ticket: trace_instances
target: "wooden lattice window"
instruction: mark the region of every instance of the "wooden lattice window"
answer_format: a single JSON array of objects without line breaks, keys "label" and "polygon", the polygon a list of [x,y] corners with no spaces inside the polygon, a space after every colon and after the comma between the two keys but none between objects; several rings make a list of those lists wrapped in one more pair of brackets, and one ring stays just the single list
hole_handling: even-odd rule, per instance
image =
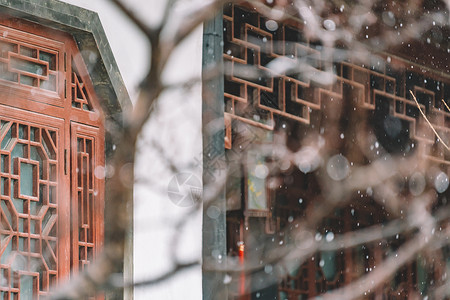
[{"label": "wooden lattice window", "polygon": [[0,174],[1,181],[0,204],[0,299],[43,299],[49,295],[51,287],[60,281],[85,268],[92,262],[102,245],[103,236],[104,154],[104,138],[103,115],[86,67],[73,38],[69,35],[20,20],[1,17],[0,22]]},{"label": "wooden lattice window", "polygon": [[[225,146],[229,155],[248,147],[242,143],[242,136],[249,137],[248,133],[239,134],[244,126],[247,132],[264,131],[260,136],[270,136],[272,132],[282,131],[282,124],[293,124],[302,134],[291,133],[299,139],[307,132],[320,131],[324,108],[330,102],[353,98],[353,108],[367,112],[373,122],[374,133],[387,151],[401,151],[406,152],[419,145],[425,149],[425,158],[447,169],[450,162],[450,156],[428,127],[419,126],[420,113],[411,93],[418,99],[420,109],[430,116],[432,125],[447,142],[450,135],[450,114],[440,99],[449,99],[450,91],[450,78],[442,73],[387,53],[378,53],[378,60],[363,62],[350,59],[333,62],[335,81],[331,84],[315,84],[310,76],[303,76],[301,72],[293,74],[274,74],[266,67],[274,60],[282,57],[294,65],[301,61],[319,71],[323,71],[320,46],[303,34],[302,23],[293,19],[278,23],[276,28],[266,28],[269,20],[248,5],[227,4],[224,8],[223,23],[223,59],[225,64],[224,91]],[[251,218],[267,218],[265,234],[273,237],[274,243],[284,241],[277,235],[296,218],[305,216],[308,199],[315,199],[319,191],[310,176],[298,170],[280,180],[279,191],[271,195],[260,181],[258,192],[267,199],[257,199],[267,205],[256,212],[251,209],[254,196],[247,193],[256,182],[248,171],[244,169],[241,181],[235,177],[227,183],[228,235],[228,248],[231,255],[237,254],[237,243],[246,242],[245,235],[263,230],[253,228],[239,229],[238,223],[257,224]],[[383,241],[378,244],[368,244],[334,253],[316,253],[311,259],[294,270],[289,270],[277,289],[279,299],[305,299],[342,286],[371,271],[395,245],[396,241]],[[365,206],[345,207],[326,220],[317,230],[325,236],[330,228],[336,233],[342,233],[385,222],[389,219],[384,209],[374,204],[373,199],[360,200]],[[368,297],[402,298],[426,291],[423,278],[429,277],[438,278],[438,272],[430,267],[426,268],[420,259],[408,264],[396,274],[391,283],[372,291]],[[386,124],[399,130],[391,136],[384,131]],[[252,280],[250,275],[246,280],[247,286]]]},{"label": "wooden lattice window", "polygon": [[[441,143],[436,143],[433,133],[419,130],[419,121],[420,113],[409,91],[417,97],[423,111],[432,117],[433,126],[443,137],[449,135],[450,114],[445,108],[440,99],[447,99],[450,94],[450,83],[448,77],[444,77],[424,66],[416,65],[398,57],[386,54],[379,54],[380,59],[365,63],[348,61],[341,61],[333,63],[336,81],[329,85],[316,85],[310,77],[299,74],[283,74],[273,77],[267,66],[273,60],[282,57],[294,64],[299,60],[307,63],[319,71],[323,71],[320,47],[303,35],[301,24],[293,22],[280,23],[276,30],[271,30],[266,27],[268,19],[249,8],[230,4],[225,6],[223,18],[224,41],[223,58],[228,70],[224,80],[224,95],[226,131],[225,145],[230,150],[233,143],[231,125],[232,121],[244,123],[248,127],[261,128],[272,132],[276,127],[276,119],[283,119],[307,126],[311,124],[311,116],[320,114],[324,105],[334,99],[339,101],[351,92],[357,100],[358,107],[398,120],[404,125],[406,138],[423,143],[428,151],[428,159],[448,165],[450,160]],[[250,66],[254,67],[254,72],[260,76],[256,80],[254,75],[246,77],[244,70]]]}]

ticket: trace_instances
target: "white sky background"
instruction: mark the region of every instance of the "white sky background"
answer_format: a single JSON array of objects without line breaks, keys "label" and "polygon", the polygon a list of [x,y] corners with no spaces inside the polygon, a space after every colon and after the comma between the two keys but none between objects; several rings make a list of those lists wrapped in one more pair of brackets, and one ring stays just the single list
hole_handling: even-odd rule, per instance
[{"label": "white sky background", "polygon": [[[171,226],[176,220],[186,217],[187,209],[174,205],[167,196],[167,185],[174,175],[169,172],[162,155],[151,146],[153,142],[159,143],[164,150],[164,157],[172,158],[175,165],[181,166],[181,171],[195,174],[200,180],[202,175],[201,156],[201,88],[199,84],[191,90],[174,90],[163,93],[157,110],[146,127],[141,139],[143,145],[137,153],[134,213],[134,267],[135,281],[149,279],[170,269],[174,258],[170,256],[172,245],[170,238],[174,231]],[[63,0],[65,2],[96,11],[99,15],[124,81],[132,100],[138,96],[138,86],[148,67],[149,46],[142,33],[113,5],[107,0]],[[135,299],[201,299],[201,268],[197,267],[179,274],[173,279],[159,286],[135,289]],[[201,75],[202,31],[200,27],[190,38],[183,43],[175,53],[164,74],[165,79],[179,81]],[[201,259],[201,214],[197,213],[188,224],[179,234],[180,241],[177,254],[181,260]],[[165,0],[129,0],[125,3],[150,24],[155,24],[160,18]],[[184,11],[202,0],[191,1],[183,0],[176,11]],[[178,16],[172,20],[181,20]]]}]

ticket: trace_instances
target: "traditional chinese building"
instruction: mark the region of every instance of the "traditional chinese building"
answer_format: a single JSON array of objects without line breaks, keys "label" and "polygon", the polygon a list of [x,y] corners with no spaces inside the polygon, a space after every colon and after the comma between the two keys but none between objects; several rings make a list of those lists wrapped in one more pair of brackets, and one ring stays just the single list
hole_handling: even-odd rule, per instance
[{"label": "traditional chinese building", "polygon": [[[205,127],[209,119],[223,117],[225,121],[224,135],[205,136],[204,184],[210,183],[209,175],[221,169],[219,161],[224,161],[229,169],[226,190],[213,205],[225,210],[226,214],[213,217],[206,211],[204,215],[204,259],[229,255],[231,264],[251,265],[253,269],[242,272],[235,285],[229,285],[228,299],[308,299],[350,284],[374,271],[385,259],[393,254],[415,232],[411,229],[390,235],[383,231],[389,222],[402,214],[394,216],[375,187],[360,188],[345,196],[346,200],[329,211],[323,195],[339,193],[338,189],[329,190],[325,182],[339,182],[350,176],[371,176],[363,173],[351,174],[353,166],[367,166],[379,159],[417,156],[425,161],[426,168],[405,176],[399,181],[398,198],[407,201],[411,196],[419,197],[430,181],[435,198],[427,207],[433,214],[443,209],[448,199],[449,154],[445,144],[449,139],[450,112],[446,107],[450,94],[448,27],[432,27],[414,40],[396,44],[386,50],[360,54],[337,43],[331,55],[319,39],[315,39],[305,33],[304,19],[299,14],[276,21],[264,15],[260,8],[245,4],[225,4],[222,16],[205,26],[204,41],[205,53],[214,53],[215,57],[205,55],[205,63],[224,64],[225,77],[207,82],[215,93],[218,104],[205,98]],[[448,248],[440,248],[433,253],[419,253],[376,287],[363,292],[364,299],[410,299],[427,295],[445,281],[448,261]],[[315,251],[304,257],[310,246],[297,242],[302,225],[318,244],[334,241],[335,237],[379,226],[380,238],[346,247]],[[390,8],[379,11],[379,22],[366,30],[365,34],[377,38],[385,16]],[[213,293],[208,285],[215,280],[220,285],[220,276],[207,274],[204,284],[204,298]],[[442,5],[425,1],[422,12],[438,11]],[[317,213],[317,206],[323,206],[324,215],[313,220],[310,214]],[[273,255],[284,251],[286,256],[295,258],[280,265],[283,255]],[[329,157],[320,156],[325,146]],[[333,73],[331,82],[325,77]],[[306,224],[304,220],[318,222]],[[368,142],[361,146],[360,140]]]},{"label": "traditional chinese building", "polygon": [[105,134],[105,122],[121,128],[121,112],[130,102],[104,32],[96,13],[57,1],[0,1],[0,164],[1,189],[0,232],[0,294],[2,299],[43,299],[47,297],[52,286],[69,278],[88,266],[103,246],[103,218],[105,191],[104,167],[112,148],[112,137]]}]

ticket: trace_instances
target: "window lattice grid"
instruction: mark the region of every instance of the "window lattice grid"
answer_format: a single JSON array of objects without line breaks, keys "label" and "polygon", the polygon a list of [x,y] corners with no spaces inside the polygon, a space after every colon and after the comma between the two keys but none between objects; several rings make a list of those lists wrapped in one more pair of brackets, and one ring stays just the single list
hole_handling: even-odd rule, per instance
[{"label": "window lattice grid", "polygon": [[[104,165],[103,114],[99,106],[89,71],[73,37],[65,33],[22,20],[5,18],[0,23],[0,87],[1,151],[0,174],[1,200],[0,225],[2,229],[0,243],[0,260],[7,260],[10,255],[4,251],[21,251],[29,257],[33,266],[37,265],[39,247],[50,254],[40,259],[49,266],[49,270],[28,270],[28,264],[18,266],[13,273],[8,262],[0,261],[0,299],[43,297],[60,277],[66,277],[88,266],[103,242],[103,178],[94,178],[95,166]],[[75,121],[78,128],[88,128],[96,133],[87,136],[71,128]],[[83,149],[72,148],[78,137],[85,139]],[[1,286],[4,278],[9,278],[6,287]],[[27,201],[25,205],[19,205],[16,199]],[[47,207],[47,213],[42,210],[35,213],[42,206]],[[79,183],[76,171],[81,170]],[[18,216],[12,215],[12,221],[10,211],[14,211]]]},{"label": "window lattice grid", "polygon": [[75,66],[75,62],[72,60],[72,67],[73,69],[71,75],[71,87],[72,107],[82,110],[89,111],[93,111],[93,108],[90,97],[84,82]]},{"label": "window lattice grid", "polygon": [[94,245],[95,241],[94,236],[94,204],[96,193],[94,184],[95,180],[94,169],[94,139],[92,138],[81,136],[77,136],[77,177],[76,182],[77,189],[78,225],[78,254],[79,268],[81,270],[88,266],[92,260],[94,255]]},{"label": "window lattice grid", "polygon": [[54,50],[48,49],[12,38],[8,37],[10,30],[6,27],[0,26],[0,32],[7,33],[0,36],[0,80],[4,80],[24,86],[35,87],[44,90],[54,92],[58,92],[59,69],[58,58],[58,52]]},{"label": "window lattice grid", "polygon": [[[231,119],[237,119],[249,125],[271,130],[276,129],[275,119],[279,117],[308,125],[311,121],[311,114],[320,113],[324,104],[333,99],[342,100],[350,89],[355,96],[359,107],[374,111],[386,107],[387,114],[399,120],[408,126],[407,132],[410,138],[421,143],[429,150],[427,155],[429,159],[442,163],[449,164],[450,158],[429,128],[420,126],[419,122],[421,115],[410,93],[413,93],[435,128],[444,141],[450,141],[450,115],[441,100],[450,98],[450,79],[423,66],[415,65],[392,55],[380,54],[366,63],[340,59],[333,63],[334,82],[330,84],[318,84],[317,79],[323,74],[324,68],[320,46],[309,40],[303,35],[301,25],[293,23],[279,23],[276,30],[267,28],[266,18],[247,8],[233,4],[225,5],[223,18],[224,40],[223,56],[226,72],[224,83],[225,118],[229,124]],[[274,60],[296,67],[276,74],[269,67]],[[232,141],[231,132],[226,131],[226,147],[232,149]]]},{"label": "window lattice grid", "polygon": [[46,127],[1,117],[1,127],[0,132],[1,148],[0,153],[1,157],[0,164],[1,189],[0,198],[1,205],[0,222],[0,265],[2,280],[0,284],[0,291],[3,298],[8,299],[16,297],[28,298],[48,295],[50,286],[57,282],[58,266],[57,238],[58,230],[57,218],[58,204],[57,198],[58,188],[57,180],[58,174],[58,144],[57,131]]}]

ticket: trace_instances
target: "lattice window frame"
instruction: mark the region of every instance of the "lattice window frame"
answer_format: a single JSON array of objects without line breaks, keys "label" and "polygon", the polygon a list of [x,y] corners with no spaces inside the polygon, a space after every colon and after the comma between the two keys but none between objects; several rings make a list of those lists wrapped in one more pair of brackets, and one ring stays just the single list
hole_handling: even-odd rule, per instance
[{"label": "lattice window frame", "polygon": [[[224,98],[225,104],[225,144],[227,149],[231,149],[233,144],[231,125],[234,120],[248,125],[271,131],[275,129],[276,116],[307,125],[311,124],[311,113],[320,113],[324,103],[333,99],[341,100],[346,88],[350,88],[358,95],[358,108],[374,111],[377,99],[383,98],[390,103],[390,115],[410,123],[409,134],[412,139],[423,144],[430,151],[426,158],[436,162],[450,165],[450,157],[445,155],[444,147],[437,140],[431,130],[419,130],[421,116],[409,92],[410,89],[419,101],[421,109],[429,116],[434,127],[446,141],[450,141],[450,114],[441,102],[450,92],[450,76],[387,53],[377,53],[380,61],[366,64],[349,60],[340,62],[334,64],[336,80],[334,84],[327,86],[314,85],[311,79],[302,79],[284,74],[268,79],[272,83],[268,86],[258,85],[250,80],[234,76],[235,65],[247,66],[256,61],[257,70],[267,71],[262,76],[270,75],[265,65],[261,65],[260,43],[247,32],[252,31],[268,37],[265,43],[270,51],[266,63],[273,59],[291,55],[297,56],[307,53],[313,53],[312,62],[320,72],[320,53],[315,48],[314,43],[301,35],[302,25],[294,20],[288,21],[273,32],[264,27],[265,18],[245,6],[230,4],[232,8],[223,14],[224,30],[224,39],[223,58],[229,72],[224,78],[225,84]],[[279,108],[269,107],[263,103],[262,95],[268,92],[275,93]],[[289,42],[295,51],[287,50],[284,38],[288,30],[297,32],[299,40]],[[257,50],[256,59],[249,59],[247,49]],[[273,83],[277,79],[279,83],[278,93],[274,89]],[[237,8],[248,14],[243,17],[236,13]],[[275,40],[283,46],[278,49],[271,43]],[[294,104],[300,107],[296,110],[287,109]],[[430,104],[424,105],[425,99],[429,99]],[[275,35],[284,37],[275,39]],[[238,90],[238,94],[231,92]]]},{"label": "lattice window frame", "polygon": [[[224,108],[225,148],[234,151],[239,144],[233,132],[235,127],[247,126],[251,128],[259,128],[266,131],[275,131],[277,127],[275,122],[276,118],[295,123],[301,123],[306,127],[312,124],[311,113],[319,114],[324,104],[332,99],[341,100],[346,89],[351,88],[358,99],[357,108],[367,111],[376,111],[378,101],[386,101],[389,105],[388,115],[409,123],[408,133],[411,140],[425,147],[427,153],[426,158],[446,168],[450,165],[450,157],[446,155],[442,144],[438,142],[433,132],[423,129],[420,123],[421,116],[413,99],[409,92],[411,90],[418,100],[420,107],[429,117],[434,127],[447,142],[450,138],[450,114],[440,101],[450,94],[450,76],[438,71],[411,62],[403,58],[387,53],[377,53],[381,59],[388,63],[379,68],[375,65],[365,64],[354,61],[345,61],[334,64],[337,82],[329,86],[315,86],[310,82],[306,82],[281,74],[278,79],[269,77],[267,85],[259,85],[249,79],[239,78],[234,72],[237,65],[251,65],[256,62],[256,71],[268,71],[261,63],[261,42],[248,39],[250,30],[264,37],[270,43],[273,39],[273,35],[262,29],[264,23],[255,11],[245,5],[239,7],[254,17],[243,16],[242,28],[238,28],[234,21],[234,8],[232,14],[225,12],[223,16],[224,41],[223,58],[227,71],[224,77]],[[300,109],[295,113],[287,111],[287,104],[285,94],[275,101],[279,104],[278,108],[268,107],[262,104],[262,93],[275,92],[274,83],[277,79],[281,83],[292,82],[299,86],[301,90],[307,89],[302,98],[298,89],[289,90],[286,86],[279,88],[282,92],[291,91],[292,102],[306,105],[306,109]],[[293,276],[289,276],[281,283],[279,290],[286,293],[289,299],[296,299],[300,295],[312,297],[317,295],[322,291],[316,291],[316,273],[308,278],[301,278],[308,287],[303,288],[290,288],[290,280],[301,280]],[[381,247],[371,247],[365,255],[371,258],[366,269],[382,260]],[[292,20],[278,26],[282,30],[291,26],[300,32],[302,25]],[[375,291],[377,295],[393,296],[398,290],[386,291],[381,287]],[[417,292],[415,284],[408,277],[407,291]],[[275,53],[273,45],[266,48],[271,49],[270,57],[276,58],[287,53]],[[268,220],[276,228],[275,233],[280,231],[280,220]],[[303,266],[309,272],[318,266],[310,262]],[[356,254],[347,250],[345,254],[350,263]],[[405,266],[409,273],[413,272],[416,261]],[[276,197],[269,192],[267,202],[276,202]],[[244,206],[241,210],[246,220],[247,215],[253,216]],[[311,45],[307,40],[297,48],[306,51],[302,47]],[[249,47],[255,54],[253,59],[249,59]],[[356,278],[349,274],[346,283]],[[245,196],[248,188],[246,185],[242,190]],[[233,211],[233,216],[239,215],[239,211]],[[355,274],[359,272],[351,269],[350,273]],[[320,64],[315,65],[320,71]],[[353,225],[347,222],[346,227]],[[399,68],[394,71],[394,66]],[[362,269],[363,273],[369,272]]]},{"label": "lattice window frame", "polygon": [[[24,120],[24,125],[50,121],[59,123],[58,144],[58,174],[51,184],[58,188],[58,209],[53,216],[58,224],[57,255],[57,269],[52,280],[46,279],[45,291],[33,293],[33,297],[45,297],[49,295],[50,283],[53,285],[77,272],[92,261],[103,246],[104,177],[102,173],[105,164],[104,113],[94,89],[88,70],[73,37],[68,34],[27,22],[19,19],[7,18],[0,14],[0,39],[6,38],[32,50],[24,58],[27,62],[42,63],[37,57],[42,49],[55,55],[53,61],[41,64],[56,76],[55,90],[42,89],[39,85],[29,85],[0,78],[0,119],[10,109],[15,111],[16,120]],[[77,158],[77,150],[73,146],[74,135],[88,137],[94,142],[94,160],[88,176],[92,176],[92,185],[87,187],[93,204],[89,212],[96,217],[88,224],[94,233],[88,241],[90,257],[82,262],[78,259],[81,247],[87,246],[79,242],[71,232],[78,233],[87,224],[80,224],[72,212],[80,206],[76,196],[78,191],[72,186],[78,176],[76,166],[72,158]],[[12,284],[11,288],[1,287],[3,281],[0,281],[0,292],[5,299],[20,297],[20,282]],[[72,105],[74,83],[80,87],[83,93],[83,105],[77,107]],[[5,61],[5,57],[21,58],[20,51],[4,51],[0,51],[0,63]],[[39,272],[25,270],[19,271],[33,279],[34,290],[39,280]],[[34,75],[37,81],[45,77],[46,73],[38,74],[30,74],[15,70],[20,75]],[[15,159],[17,167],[10,166],[11,172],[15,172],[22,161],[30,163],[29,159]],[[17,273],[6,271],[1,276],[10,276],[9,282]],[[32,200],[41,199],[33,192],[31,196],[20,196]],[[0,252],[5,251],[0,241]],[[14,191],[19,194],[20,185]],[[76,82],[72,81],[76,75]],[[34,111],[39,113],[29,113]]]}]

